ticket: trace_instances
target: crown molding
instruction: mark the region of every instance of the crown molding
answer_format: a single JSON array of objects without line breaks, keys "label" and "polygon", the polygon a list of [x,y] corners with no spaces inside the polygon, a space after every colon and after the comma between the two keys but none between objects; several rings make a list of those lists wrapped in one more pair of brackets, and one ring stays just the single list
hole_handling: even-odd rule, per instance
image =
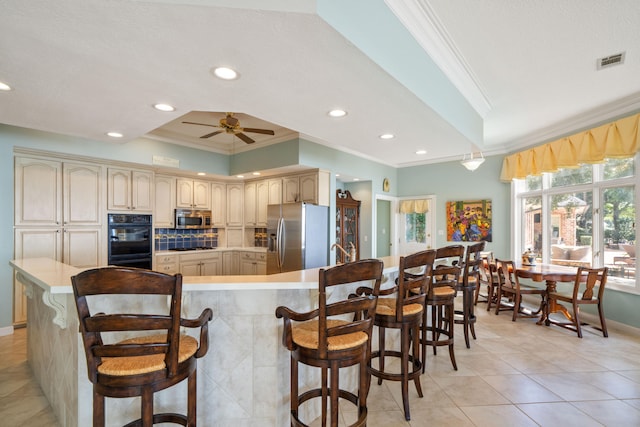
[{"label": "crown molding", "polygon": [[492,109],[491,104],[474,73],[447,32],[427,0],[384,0],[388,7],[460,92],[482,118]]}]

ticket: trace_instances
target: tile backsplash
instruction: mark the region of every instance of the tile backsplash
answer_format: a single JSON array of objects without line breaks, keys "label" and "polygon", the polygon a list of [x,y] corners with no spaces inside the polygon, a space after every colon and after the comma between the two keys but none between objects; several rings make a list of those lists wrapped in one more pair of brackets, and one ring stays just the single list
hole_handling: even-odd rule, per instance
[{"label": "tile backsplash", "polygon": [[218,228],[206,229],[182,230],[163,228],[155,228],[155,250],[158,251],[180,248],[211,247],[218,247]]}]

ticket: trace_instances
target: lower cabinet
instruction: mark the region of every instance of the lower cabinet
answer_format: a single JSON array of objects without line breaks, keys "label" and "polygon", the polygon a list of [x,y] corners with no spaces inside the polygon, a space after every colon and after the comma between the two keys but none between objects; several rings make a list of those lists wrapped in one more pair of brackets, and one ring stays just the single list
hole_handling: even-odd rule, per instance
[{"label": "lower cabinet", "polygon": [[236,275],[240,274],[240,253],[236,251],[228,251],[223,253],[223,275]]},{"label": "lower cabinet", "polygon": [[179,269],[181,274],[184,276],[205,276],[222,275],[222,261],[219,253],[213,254],[209,253],[199,254],[180,255],[180,265]]},{"label": "lower cabinet", "polygon": [[180,254],[172,254],[156,255],[154,270],[166,274],[175,274],[179,272],[184,276],[204,276],[227,275],[262,275],[266,274],[266,253],[260,253],[251,251],[221,250],[218,252]]},{"label": "lower cabinet", "polygon": [[240,259],[240,274],[245,275],[262,275],[266,274],[266,253],[262,253],[250,252],[242,251]]},{"label": "lower cabinet", "polygon": [[156,257],[156,263],[155,270],[162,273],[173,275],[179,272],[179,264],[178,255],[160,255]]}]

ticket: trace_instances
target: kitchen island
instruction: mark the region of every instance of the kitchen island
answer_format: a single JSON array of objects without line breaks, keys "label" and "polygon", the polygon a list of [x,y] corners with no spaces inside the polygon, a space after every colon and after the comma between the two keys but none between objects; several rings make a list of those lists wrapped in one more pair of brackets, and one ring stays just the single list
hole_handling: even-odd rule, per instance
[{"label": "kitchen island", "polygon": [[[281,345],[282,323],[274,314],[277,306],[284,305],[300,312],[317,307],[318,268],[306,270],[269,275],[237,276],[184,276],[183,281],[183,317],[196,318],[206,306],[213,310],[214,316],[209,328],[210,342],[208,355],[198,361],[198,423],[205,426],[289,426],[289,352]],[[9,261],[18,280],[23,283],[28,297],[27,350],[28,360],[35,376],[63,427],[91,426],[92,386],[87,377],[85,356],[79,333],[77,316],[70,278],[83,270],[44,257]],[[139,416],[139,400],[133,399],[107,399],[107,425],[122,425]],[[186,383],[156,394],[156,411],[174,410],[184,412],[186,403]],[[397,275],[398,257],[381,258],[385,265],[384,273],[386,280],[393,279]],[[355,373],[345,368],[341,373],[341,385],[354,386]],[[151,297],[144,300],[144,307],[166,307],[166,298]],[[300,374],[310,385],[319,381],[319,370],[311,369]],[[318,415],[318,406],[307,405],[305,419],[311,419]],[[352,288],[334,294],[332,298],[341,297]]]}]

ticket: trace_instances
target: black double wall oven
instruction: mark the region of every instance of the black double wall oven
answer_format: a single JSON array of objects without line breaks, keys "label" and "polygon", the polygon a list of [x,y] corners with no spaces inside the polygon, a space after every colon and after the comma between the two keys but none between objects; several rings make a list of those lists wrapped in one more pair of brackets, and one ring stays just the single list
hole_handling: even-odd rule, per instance
[{"label": "black double wall oven", "polygon": [[152,246],[153,242],[152,215],[124,214],[108,214],[108,221],[109,244],[108,253],[108,264],[118,266],[152,269]]}]

